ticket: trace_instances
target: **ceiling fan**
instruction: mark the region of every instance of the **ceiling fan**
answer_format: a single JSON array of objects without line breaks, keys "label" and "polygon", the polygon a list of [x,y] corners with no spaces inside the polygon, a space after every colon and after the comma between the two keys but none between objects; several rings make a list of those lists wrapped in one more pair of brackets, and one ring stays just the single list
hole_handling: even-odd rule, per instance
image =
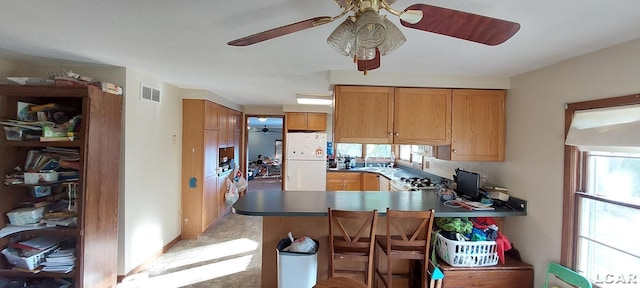
[{"label": "ceiling fan", "polygon": [[329,45],[345,56],[353,57],[360,71],[366,75],[367,71],[379,68],[381,56],[388,54],[403,44],[406,40],[398,28],[383,15],[379,13],[382,9],[400,18],[401,24],[406,27],[448,36],[492,46],[500,44],[512,37],[521,28],[518,23],[446,8],[424,4],[414,4],[401,11],[393,9],[391,5],[397,0],[333,0],[343,11],[335,17],[325,16],[315,17],[227,42],[230,46],[246,46],[329,23],[344,16],[351,11],[353,12],[327,39]]},{"label": "ceiling fan", "polygon": [[260,129],[256,129],[252,132],[260,132],[264,134],[266,134],[270,132],[271,131],[265,124],[264,128]]}]

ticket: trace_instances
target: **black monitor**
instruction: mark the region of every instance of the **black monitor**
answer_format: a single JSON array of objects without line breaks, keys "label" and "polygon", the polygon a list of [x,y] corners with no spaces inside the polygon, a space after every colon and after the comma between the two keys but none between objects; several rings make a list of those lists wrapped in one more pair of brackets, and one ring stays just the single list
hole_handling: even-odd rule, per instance
[{"label": "black monitor", "polygon": [[457,175],[456,180],[457,186],[455,191],[459,196],[472,201],[478,201],[481,199],[480,190],[480,178],[479,174],[472,172],[461,170],[457,170]]}]

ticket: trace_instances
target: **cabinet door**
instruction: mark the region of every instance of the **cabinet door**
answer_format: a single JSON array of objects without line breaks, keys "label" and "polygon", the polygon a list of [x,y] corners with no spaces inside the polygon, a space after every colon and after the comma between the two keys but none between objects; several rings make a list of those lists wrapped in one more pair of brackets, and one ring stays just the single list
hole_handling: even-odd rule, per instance
[{"label": "cabinet door", "polygon": [[303,112],[288,112],[286,113],[287,129],[292,130],[307,130],[307,113]]},{"label": "cabinet door", "polygon": [[343,184],[343,190],[348,191],[361,191],[362,189],[362,183],[360,179],[344,179]]},{"label": "cabinet door", "polygon": [[327,179],[326,182],[326,191],[335,191],[344,190],[343,187],[343,181],[340,179]]},{"label": "cabinet door", "polygon": [[211,224],[217,220],[219,215],[218,210],[218,176],[213,176],[205,179],[203,187],[203,214],[202,216],[204,220],[202,223],[201,231],[205,231]]},{"label": "cabinet door", "polygon": [[313,131],[326,131],[327,129],[327,114],[325,113],[307,113],[307,129]]},{"label": "cabinet door", "polygon": [[233,147],[234,145],[234,136],[236,129],[235,130],[236,122],[236,111],[228,109],[226,109],[227,111],[227,124],[226,122],[227,128],[226,133],[227,133],[225,146],[228,147]]},{"label": "cabinet door", "polygon": [[205,100],[200,100],[204,102],[205,102],[205,118],[204,129],[215,130],[219,130],[219,114],[218,116],[219,109],[218,105],[214,103]]},{"label": "cabinet door", "polygon": [[229,139],[228,140],[229,132],[229,114],[228,109],[224,108],[225,107],[220,107],[219,112],[219,123],[220,127],[219,142],[220,147],[228,147]]},{"label": "cabinet door", "polygon": [[396,88],[394,99],[394,144],[446,145],[450,144],[451,138],[451,89],[408,88]]},{"label": "cabinet door", "polygon": [[379,191],[380,187],[379,179],[378,178],[382,176],[380,176],[376,173],[363,173],[363,177],[362,188],[363,191]]},{"label": "cabinet door", "polygon": [[502,90],[481,90],[453,89],[452,114],[452,127],[451,160],[478,161],[504,161],[505,147],[505,117],[506,93]]},{"label": "cabinet door", "polygon": [[387,178],[381,175],[380,177],[379,175],[379,191],[390,191],[390,179]]},{"label": "cabinet door", "polygon": [[218,218],[221,218],[226,214],[227,210],[225,195],[225,194],[227,190],[227,184],[226,180],[228,175],[229,174],[225,174],[226,176],[222,177],[218,177],[218,201],[217,205],[218,209],[217,208],[218,214]]},{"label": "cabinet door", "polygon": [[334,133],[334,142],[351,143],[391,144],[393,140],[393,128],[392,124],[393,108],[393,99],[394,89],[389,87],[344,86],[336,86],[335,90]]},{"label": "cabinet door", "polygon": [[[210,130],[204,130],[204,177],[209,177],[217,175],[216,169],[218,165],[218,135],[218,131]],[[197,154],[192,151],[183,157],[187,157],[186,162],[191,162],[192,166],[199,162],[193,159]],[[186,165],[188,169],[194,170],[195,168]],[[188,171],[188,173],[193,173],[193,171]]]}]

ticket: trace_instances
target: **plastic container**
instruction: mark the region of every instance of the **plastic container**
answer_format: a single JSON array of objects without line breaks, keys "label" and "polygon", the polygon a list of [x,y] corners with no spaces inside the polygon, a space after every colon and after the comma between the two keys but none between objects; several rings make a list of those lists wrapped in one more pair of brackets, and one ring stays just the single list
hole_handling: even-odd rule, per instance
[{"label": "plastic container", "polygon": [[33,197],[42,197],[46,196],[51,195],[51,186],[31,186],[30,188],[30,192]]},{"label": "plastic container", "polygon": [[14,225],[25,225],[38,223],[42,219],[44,212],[44,207],[27,207],[23,208],[19,208],[9,212],[7,212],[7,215],[11,224]]},{"label": "plastic container", "polygon": [[317,283],[317,253],[319,246],[319,242],[313,238],[313,240],[316,244],[316,248],[314,252],[306,253],[284,251],[282,250],[291,245],[291,240],[287,238],[280,240],[277,246],[277,270],[278,288],[289,288],[312,287]]},{"label": "plastic container", "polygon": [[54,251],[58,246],[56,245],[47,249],[36,252],[28,252],[24,256],[20,249],[14,248],[6,248],[2,250],[2,253],[6,258],[9,263],[17,267],[32,270],[40,266],[40,264],[44,262],[48,254]]},{"label": "plastic container", "polygon": [[5,136],[7,140],[16,141],[22,141],[24,136],[23,132],[23,128],[10,126],[4,126]]},{"label": "plastic container", "polygon": [[492,266],[497,264],[499,259],[497,251],[497,243],[494,241],[453,241],[437,233],[436,244],[436,250],[439,257],[450,265],[454,267]]},{"label": "plastic container", "polygon": [[59,177],[58,172],[54,171],[43,171],[39,172],[25,172],[24,175],[24,180],[25,184],[35,184],[42,183],[53,182],[57,181]]}]

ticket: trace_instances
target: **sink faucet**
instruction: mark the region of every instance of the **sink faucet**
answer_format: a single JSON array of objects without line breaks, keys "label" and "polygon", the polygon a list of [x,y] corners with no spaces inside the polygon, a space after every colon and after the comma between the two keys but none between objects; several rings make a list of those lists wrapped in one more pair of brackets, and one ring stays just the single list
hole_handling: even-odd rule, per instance
[{"label": "sink faucet", "polygon": [[369,162],[369,158],[367,157],[365,157],[364,160],[364,164],[365,168],[368,167],[369,167],[369,163],[367,162]]}]

